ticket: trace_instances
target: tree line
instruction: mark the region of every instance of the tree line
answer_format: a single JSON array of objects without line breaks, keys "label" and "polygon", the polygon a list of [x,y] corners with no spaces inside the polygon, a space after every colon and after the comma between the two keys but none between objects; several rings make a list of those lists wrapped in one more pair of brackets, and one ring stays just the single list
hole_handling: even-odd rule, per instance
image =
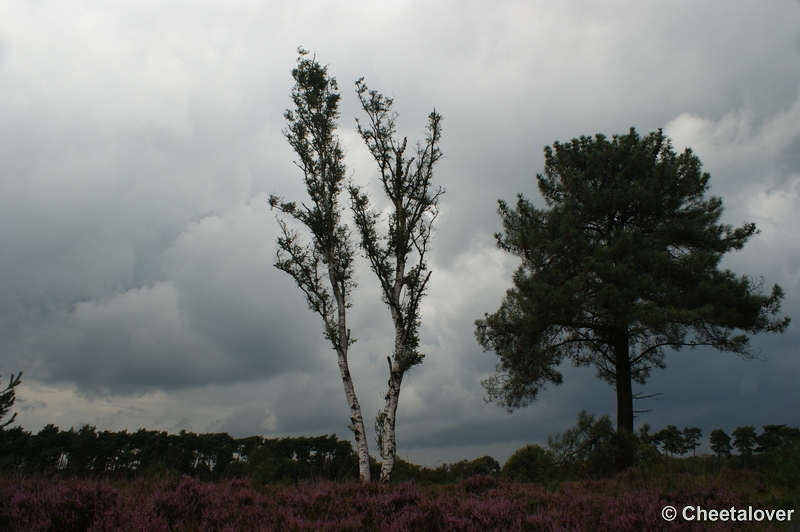
[{"label": "tree line", "polygon": [[[233,478],[249,478],[256,487],[267,483],[311,481],[351,481],[359,479],[358,459],[350,441],[338,439],[335,435],[308,437],[265,438],[260,436],[234,438],[226,433],[210,433],[198,434],[183,430],[176,434],[143,429],[135,431],[98,431],[96,427],[87,425],[77,429],[61,430],[50,423],[35,434],[20,427],[0,430],[0,471],[28,474],[55,474],[65,478],[128,480],[146,478],[187,475],[205,481],[216,481]],[[498,475],[501,469],[500,463],[489,455],[474,459],[442,464],[434,468],[417,465],[397,457],[394,481],[414,480],[426,484],[452,483],[476,475]],[[379,475],[382,465],[371,456],[370,466],[372,475]]]},{"label": "tree line", "polygon": [[357,478],[357,459],[350,442],[331,435],[308,437],[265,438],[260,436],[234,438],[226,433],[197,434],[183,430],[176,434],[159,431],[142,429],[132,432],[98,431],[93,425],[63,431],[50,423],[35,434],[18,427],[0,430],[0,469],[31,474],[57,474],[67,477],[116,479],[124,480],[161,475],[188,475],[208,482],[228,478],[249,477],[258,483],[281,481],[322,480],[344,480]]},{"label": "tree line", "polygon": [[[670,471],[685,472],[692,468],[707,471],[724,468],[754,468],[776,476],[776,480],[795,486],[800,479],[800,429],[786,425],[764,425],[760,435],[754,426],[737,427],[730,436],[721,429],[712,430],[708,438],[713,455],[694,456],[703,438],[703,430],[697,427],[686,427],[682,430],[672,425],[652,433],[649,424],[642,425],[635,435],[615,431],[609,416],[596,417],[582,410],[574,427],[548,438],[546,446],[530,444],[515,451],[502,467],[500,475],[513,480],[545,484],[552,482],[611,477],[619,471],[619,463],[627,454],[620,450],[627,448],[633,458],[633,464],[640,474],[657,474]],[[691,451],[692,457],[682,458]]]},{"label": "tree line", "polygon": [[[176,434],[140,429],[134,432],[98,431],[93,425],[63,431],[50,423],[35,434],[20,427],[0,428],[0,471],[39,475],[55,474],[65,478],[86,478],[120,480],[186,475],[205,481],[216,481],[233,478],[248,478],[256,486],[279,482],[320,481],[350,481],[359,479],[358,457],[350,441],[337,439],[336,435],[272,439],[256,436],[234,438],[226,433],[197,434],[183,430]],[[449,484],[477,475],[499,476],[518,481],[545,484],[562,481],[611,477],[618,472],[623,448],[631,448],[635,466],[641,470],[682,471],[681,457],[691,452],[690,460],[698,460],[715,469],[725,467],[762,469],[783,477],[783,481],[800,482],[800,429],[786,425],[765,425],[760,435],[754,426],[737,427],[730,436],[721,429],[711,430],[709,441],[713,455],[694,456],[704,433],[699,427],[685,427],[682,431],[673,425],[652,433],[646,423],[632,436],[615,431],[609,416],[598,417],[581,411],[574,427],[549,437],[546,446],[530,444],[516,450],[502,466],[491,456],[442,464],[434,468],[418,465],[396,457],[393,478],[394,482],[411,480],[424,484]],[[370,456],[371,475],[379,475],[382,465]]]}]

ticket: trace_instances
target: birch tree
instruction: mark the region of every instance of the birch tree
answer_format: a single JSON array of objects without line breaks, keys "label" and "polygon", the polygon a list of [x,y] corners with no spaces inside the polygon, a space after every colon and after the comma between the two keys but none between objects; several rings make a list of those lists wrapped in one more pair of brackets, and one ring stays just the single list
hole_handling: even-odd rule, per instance
[{"label": "birch tree", "polygon": [[352,305],[351,292],[354,287],[354,246],[348,228],[342,221],[342,208],[339,202],[345,176],[344,156],[336,131],[340,96],[335,78],[328,77],[327,66],[322,66],[303,49],[299,49],[298,66],[291,72],[296,82],[291,94],[296,108],[285,112],[288,127],[283,133],[299,158],[294,162],[302,171],[310,203],[296,204],[271,195],[269,199],[270,206],[289,216],[307,228],[312,242],[303,244],[299,231],[290,228],[285,220],[277,217],[282,233],[277,242],[278,246],[275,267],[289,274],[304,294],[310,309],[321,316],[324,326],[324,335],[337,354],[339,368],[350,412],[351,426],[356,439],[360,479],[365,482],[370,481],[369,453],[361,410],[349,369],[348,352],[355,339],[351,337],[346,321],[347,310]]},{"label": "birch tree", "polygon": [[[395,127],[396,113],[392,110],[393,100],[367,87],[361,79],[356,82],[357,96],[368,118],[365,123],[358,121],[358,131],[378,166],[382,188],[391,203],[391,211],[386,221],[372,206],[368,195],[360,188],[353,185],[349,187],[355,222],[361,238],[361,246],[381,286],[382,300],[389,309],[395,331],[392,354],[388,356],[389,376],[384,409],[378,415],[376,420],[382,465],[380,475],[381,483],[391,479],[396,453],[395,422],[402,381],[409,369],[420,364],[425,356],[419,350],[420,305],[431,275],[426,262],[434,229],[433,223],[438,213],[438,199],[445,192],[441,187],[433,188],[432,182],[434,167],[442,156],[439,148],[442,116],[434,110],[429,114],[424,142],[417,143],[413,156],[406,155],[407,139],[397,140]],[[385,226],[385,233],[378,226]]]}]

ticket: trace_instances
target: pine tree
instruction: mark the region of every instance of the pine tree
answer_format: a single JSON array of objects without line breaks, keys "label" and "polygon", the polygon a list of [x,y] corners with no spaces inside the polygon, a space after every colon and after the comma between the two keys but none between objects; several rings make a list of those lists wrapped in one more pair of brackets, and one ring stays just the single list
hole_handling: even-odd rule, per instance
[{"label": "pine tree", "polygon": [[[21,372],[15,377],[12,372],[8,385],[0,394],[0,422],[9,411],[14,404],[16,399],[15,392],[16,392],[15,387],[20,384],[22,372]],[[10,419],[4,423],[0,423],[0,430],[16,421],[16,413],[14,413]]]},{"label": "pine tree", "polygon": [[722,429],[713,429],[710,434],[710,445],[713,452],[717,455],[720,460],[723,457],[730,457],[732,448],[731,441],[731,437],[725,433]]},{"label": "pine tree", "polygon": [[664,368],[664,348],[709,346],[753,359],[748,336],[762,332],[783,333],[790,319],[777,316],[785,293],[776,285],[765,295],[762,281],[717,268],[724,254],[739,249],[758,231],[751,222],[735,229],[719,222],[723,207],[720,197],[705,198],[710,175],[701,171],[701,161],[688,149],[677,156],[661,129],[642,138],[633,130],[610,141],[600,134],[546,147],[544,175],[537,175],[538,186],[548,208],[538,209],[520,195],[515,210],[501,200],[498,205],[505,233],[496,235],[499,246],[523,260],[499,309],[476,322],[476,337],[485,350],[493,350],[500,358],[495,375],[483,381],[489,398],[510,409],[528,405],[548,383],[560,384],[563,378],[557,367],[566,358],[577,366],[596,366],[598,376],[615,387],[617,399],[617,431],[633,432],[633,382],[644,385],[653,367]]},{"label": "pine tree", "polygon": [[755,448],[757,443],[757,434],[754,426],[749,426],[737,427],[732,434],[734,438],[733,445],[737,450],[740,456],[742,456],[749,465]]}]

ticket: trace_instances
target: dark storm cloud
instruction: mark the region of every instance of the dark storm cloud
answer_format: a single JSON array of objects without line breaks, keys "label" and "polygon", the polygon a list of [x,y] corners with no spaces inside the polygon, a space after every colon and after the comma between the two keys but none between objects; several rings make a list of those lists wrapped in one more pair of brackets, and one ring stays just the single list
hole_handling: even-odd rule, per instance
[{"label": "dark storm cloud", "polygon": [[[799,167],[796,153],[800,137],[800,6],[795,2],[719,4],[611,2],[395,2],[327,2],[242,4],[166,2],[119,5],[9,1],[0,28],[0,372],[26,371],[19,404],[35,405],[18,418],[24,426],[89,422],[104,428],[206,429],[286,435],[346,434],[348,414],[334,355],[291,279],[272,267],[278,227],[265,201],[270,192],[302,202],[302,176],[282,135],[297,45],[311,49],[338,79],[343,96],[340,132],[353,182],[368,186],[378,206],[386,204],[374,182],[375,166],[353,126],[359,113],[351,82],[363,76],[369,86],[395,98],[399,132],[412,142],[422,137],[426,116],[434,107],[444,115],[443,158],[436,179],[445,189],[431,263],[432,283],[423,310],[421,341],[427,360],[404,380],[398,420],[399,450],[489,448],[509,452],[510,442],[538,441],[571,425],[580,409],[614,415],[614,391],[588,368],[564,368],[565,384],[547,389],[532,407],[512,414],[484,401],[480,380],[492,373],[497,356],[482,352],[473,337],[473,320],[497,308],[518,263],[495,248],[492,234],[501,229],[495,202],[522,193],[542,207],[534,176],[543,169],[542,146],[584,135],[625,133],[633,125],[641,134],[663,126],[680,150],[690,145],[712,175],[710,193],[725,198],[725,223],[756,222],[763,232],[723,263],[737,272],[779,283],[787,290],[786,314],[800,317]],[[770,362],[746,362],[717,353],[667,353],[667,370],[656,371],[642,392],[664,394],[639,421],[729,428],[748,423],[793,422],[798,338],[793,325],[784,337],[753,340]],[[392,324],[370,271],[361,264],[349,323],[353,330],[352,371],[368,427],[383,401]]]},{"label": "dark storm cloud", "polygon": [[103,391],[122,394],[270,378],[287,371],[310,371],[317,363],[316,344],[306,335],[285,333],[303,327],[315,328],[316,323],[304,314],[302,303],[271,264],[274,232],[267,229],[274,221],[263,197],[256,197],[250,206],[242,207],[226,217],[209,216],[189,225],[163,253],[163,274],[171,280],[112,293],[103,299],[77,302],[71,310],[59,313],[43,339],[35,342],[50,371],[45,379],[49,382],[70,381],[89,391]]}]

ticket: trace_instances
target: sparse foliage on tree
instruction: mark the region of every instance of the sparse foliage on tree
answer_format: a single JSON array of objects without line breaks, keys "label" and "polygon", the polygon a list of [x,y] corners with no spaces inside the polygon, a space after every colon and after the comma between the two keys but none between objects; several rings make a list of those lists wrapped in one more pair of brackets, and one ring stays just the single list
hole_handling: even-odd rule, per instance
[{"label": "sparse foliage on tree", "polygon": [[579,413],[576,426],[565,431],[548,437],[548,446],[554,458],[556,465],[561,466],[574,463],[584,463],[602,447],[608,443],[613,433],[613,428],[609,416],[602,416],[596,420],[594,414],[588,414],[584,409]]},{"label": "sparse foliage on tree", "polygon": [[617,400],[617,431],[633,432],[633,382],[644,385],[653,367],[664,368],[664,348],[708,346],[752,359],[758,355],[750,347],[749,336],[762,332],[781,333],[790,321],[778,314],[785,294],[777,284],[766,294],[761,280],[718,269],[722,257],[731,250],[740,250],[757,231],[751,222],[736,228],[721,223],[722,199],[706,196],[710,175],[701,171],[701,161],[688,149],[678,156],[661,130],[641,137],[632,128],[628,135],[584,137],[546,147],[544,174],[537,175],[538,185],[547,207],[541,210],[520,195],[515,209],[501,200],[499,206],[504,232],[496,235],[499,247],[519,257],[522,262],[499,309],[476,322],[476,337],[485,350],[493,350],[500,358],[495,375],[483,381],[489,398],[510,410],[530,404],[548,383],[562,383],[558,365],[567,358],[576,366],[595,366],[598,376],[615,387]]},{"label": "sparse foliage on tree", "polygon": [[356,341],[350,335],[346,320],[347,309],[352,305],[351,292],[354,287],[354,247],[349,230],[342,220],[342,208],[339,202],[345,179],[344,155],[336,132],[340,97],[336,80],[328,75],[326,66],[321,65],[304,50],[300,48],[297,68],[291,72],[296,82],[291,95],[296,108],[285,112],[288,128],[283,132],[298,157],[295,164],[302,170],[308,196],[308,203],[285,202],[272,194],[269,199],[270,206],[279,210],[304,226],[310,235],[310,243],[304,243],[300,232],[291,228],[286,221],[277,217],[283,235],[279,237],[275,266],[289,274],[304,294],[310,309],[321,316],[324,324],[324,334],[337,354],[339,368],[350,410],[351,425],[356,440],[361,481],[370,481],[368,444],[361,410],[350,373],[348,355],[349,347]]},{"label": "sparse foliage on tree", "polygon": [[[16,397],[16,392],[15,388],[21,383],[21,378],[22,372],[15,376],[12,372],[8,386],[0,393],[0,423],[14,404]],[[8,426],[14,422],[17,414],[15,412],[10,419],[0,424],[0,430]]]},{"label": "sparse foliage on tree", "polygon": [[431,276],[427,263],[434,231],[433,223],[438,213],[438,201],[444,190],[433,185],[434,168],[442,156],[440,146],[442,116],[435,111],[430,112],[424,141],[417,143],[411,154],[407,154],[408,138],[396,138],[395,122],[398,115],[393,110],[393,99],[367,88],[362,79],[356,82],[357,95],[368,120],[358,122],[358,131],[378,166],[381,187],[390,204],[388,217],[383,218],[362,188],[353,185],[349,188],[354,218],[361,240],[361,247],[380,284],[382,299],[389,309],[395,330],[392,354],[388,356],[389,378],[384,408],[375,419],[382,462],[380,480],[387,483],[391,478],[396,454],[396,415],[403,378],[410,369],[423,361],[424,354],[419,351],[420,304]]}]

